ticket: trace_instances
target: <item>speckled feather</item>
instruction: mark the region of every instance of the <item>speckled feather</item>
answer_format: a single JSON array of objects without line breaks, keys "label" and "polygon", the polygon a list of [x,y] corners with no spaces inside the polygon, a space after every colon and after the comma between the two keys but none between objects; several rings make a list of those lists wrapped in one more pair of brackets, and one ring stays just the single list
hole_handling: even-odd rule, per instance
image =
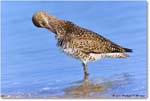
[{"label": "speckled feather", "polygon": [[[66,53],[80,59],[85,62],[97,60],[97,59],[107,57],[127,57],[128,55],[123,52],[126,52],[126,49],[114,43],[107,39],[96,33],[91,31],[84,28],[82,28],[76,25],[69,21],[65,21],[63,28],[65,32],[60,31],[65,34],[62,39],[59,39],[58,37],[58,46],[60,46],[63,50]],[[114,54],[109,54],[112,53]]]},{"label": "speckled feather", "polygon": [[94,32],[84,28],[78,26],[69,21],[62,20],[55,17],[44,12],[38,12],[33,16],[32,20],[34,24],[38,27],[46,28],[54,33],[55,33],[55,35],[58,40],[57,46],[58,45],[63,51],[63,52],[67,53],[67,54],[79,59],[86,64],[86,62],[95,60],[106,57],[128,57],[128,55],[124,53],[127,52],[132,52],[132,50],[130,49],[124,48],[114,43],[100,35]]}]

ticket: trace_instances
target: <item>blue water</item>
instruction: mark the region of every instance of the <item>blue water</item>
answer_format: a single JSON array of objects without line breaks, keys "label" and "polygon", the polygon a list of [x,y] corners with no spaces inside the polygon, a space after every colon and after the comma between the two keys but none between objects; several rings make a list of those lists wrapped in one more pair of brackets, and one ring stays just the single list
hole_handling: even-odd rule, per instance
[{"label": "blue water", "polygon": [[[146,2],[2,2],[2,7],[1,40],[2,52],[1,57],[2,61],[1,70],[2,82],[1,95],[7,98],[123,98],[145,98],[147,93],[146,94],[147,85],[146,78],[147,74],[146,55],[146,22]],[[82,82],[83,76],[83,71],[82,66],[80,61],[66,55],[59,50],[56,46],[57,41],[54,36],[54,34],[45,29],[38,28],[33,25],[31,19],[33,14],[38,11],[44,11],[54,15],[62,19],[69,20],[73,22],[78,25],[96,32],[118,44],[124,46],[124,47],[133,49],[133,53],[129,53],[130,57],[123,59],[114,59],[108,58],[102,59],[98,61],[88,63],[88,67],[90,72],[90,83],[91,84],[87,85]]]}]

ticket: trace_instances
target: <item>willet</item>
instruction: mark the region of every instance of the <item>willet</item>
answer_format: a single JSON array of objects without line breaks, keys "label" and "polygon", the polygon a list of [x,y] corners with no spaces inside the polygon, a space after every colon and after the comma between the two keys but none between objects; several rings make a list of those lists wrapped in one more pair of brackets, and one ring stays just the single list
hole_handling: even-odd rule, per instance
[{"label": "willet", "polygon": [[124,52],[132,52],[132,49],[124,48],[107,39],[100,35],[90,30],[80,27],[69,21],[59,19],[52,15],[45,12],[40,11],[40,12],[35,13],[32,18],[32,20],[35,26],[48,29],[49,30],[54,33],[55,33],[56,38],[58,41],[57,45],[62,49],[62,51],[69,55],[81,60],[82,62],[84,73],[84,80],[86,81],[88,80],[88,76],[89,74],[87,66],[87,62],[94,61],[103,58],[107,57],[118,58],[125,58],[129,56]]}]

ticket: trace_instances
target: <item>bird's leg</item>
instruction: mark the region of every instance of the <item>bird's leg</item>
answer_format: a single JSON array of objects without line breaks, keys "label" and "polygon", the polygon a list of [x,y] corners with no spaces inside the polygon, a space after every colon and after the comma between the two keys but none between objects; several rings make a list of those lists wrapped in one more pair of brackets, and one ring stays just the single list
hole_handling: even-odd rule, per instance
[{"label": "bird's leg", "polygon": [[89,74],[87,66],[85,63],[82,63],[84,71],[84,81],[88,81]]}]

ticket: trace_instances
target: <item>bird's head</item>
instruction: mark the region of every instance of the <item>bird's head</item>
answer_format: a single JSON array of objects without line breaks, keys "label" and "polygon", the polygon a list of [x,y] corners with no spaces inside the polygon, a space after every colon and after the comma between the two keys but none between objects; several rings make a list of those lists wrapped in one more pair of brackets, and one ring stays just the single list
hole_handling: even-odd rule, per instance
[{"label": "bird's head", "polygon": [[52,15],[45,12],[39,11],[41,12],[37,12],[33,15],[32,20],[33,24],[38,27],[43,28],[45,28],[51,31],[57,35],[58,36],[62,36],[63,34],[68,32],[68,33],[72,31],[74,24],[68,21],[62,20],[59,19]]},{"label": "bird's head", "polygon": [[46,28],[55,33],[56,31],[55,27],[56,21],[58,24],[59,20],[59,19],[45,12],[39,11],[40,12],[36,12],[33,16],[32,19],[33,24],[38,27],[42,28]]}]

